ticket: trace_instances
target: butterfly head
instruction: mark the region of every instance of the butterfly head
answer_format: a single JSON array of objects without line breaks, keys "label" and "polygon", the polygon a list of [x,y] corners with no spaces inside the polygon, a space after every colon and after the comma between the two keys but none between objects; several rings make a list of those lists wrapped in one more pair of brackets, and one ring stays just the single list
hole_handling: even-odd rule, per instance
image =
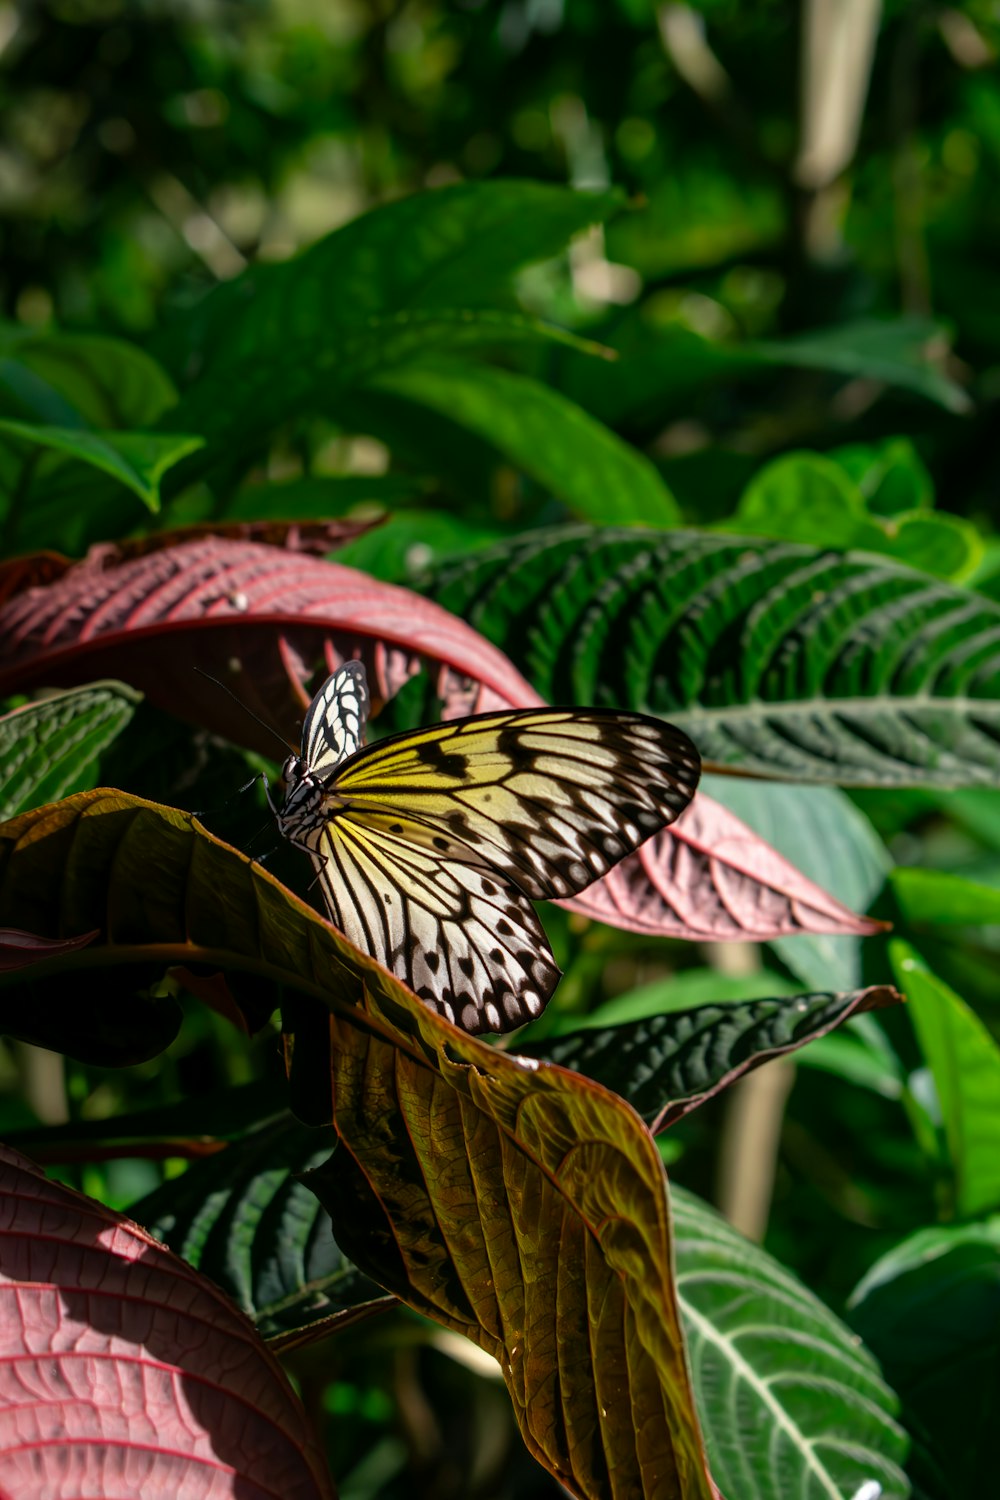
[{"label": "butterfly head", "polygon": [[326,790],[321,779],[302,757],[293,754],[286,759],[281,771],[285,785],[285,796],[280,806],[275,809],[279,829],[286,838],[307,848],[311,847],[310,837],[323,827],[326,815],[323,805]]}]

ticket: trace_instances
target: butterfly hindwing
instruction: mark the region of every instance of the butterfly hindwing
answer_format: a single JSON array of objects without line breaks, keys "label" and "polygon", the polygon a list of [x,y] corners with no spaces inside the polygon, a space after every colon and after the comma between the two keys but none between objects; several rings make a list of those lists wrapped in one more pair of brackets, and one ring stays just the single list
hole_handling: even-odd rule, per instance
[{"label": "butterfly hindwing", "polygon": [[372,954],[432,1007],[470,1033],[509,1030],[540,1014],[560,975],[532,904],[504,878],[455,857],[455,851],[433,850],[383,829],[358,825],[350,818],[336,817],[320,831],[313,856],[320,886],[333,921],[355,945]]},{"label": "butterfly hindwing", "polygon": [[470,1032],[510,1030],[540,1013],[560,976],[530,899],[560,899],[580,892],[678,815],[690,801],[698,779],[700,760],[688,737],[665,723],[639,714],[543,708],[477,715],[360,747],[369,701],[363,666],[350,661],[324,683],[306,715],[301,755],[285,762],[286,796],[278,815],[280,830],[310,853],[331,919],[356,946],[368,951],[431,1006]]}]

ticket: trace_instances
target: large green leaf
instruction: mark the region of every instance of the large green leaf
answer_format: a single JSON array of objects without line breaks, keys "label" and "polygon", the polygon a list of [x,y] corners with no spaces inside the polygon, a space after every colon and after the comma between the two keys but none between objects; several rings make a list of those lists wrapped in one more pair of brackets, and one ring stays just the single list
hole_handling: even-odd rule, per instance
[{"label": "large green leaf", "polygon": [[556,339],[584,348],[579,340],[496,303],[520,265],[559,253],[573,233],[606,216],[620,201],[618,194],[582,194],[529,182],[465,184],[388,204],[335,232],[286,265],[254,267],[216,290],[188,315],[175,318],[160,347],[184,387],[171,424],[205,433],[210,444],[199,465],[251,452],[280,422],[309,410],[327,410],[377,374],[429,355]]},{"label": "large green leaf", "polygon": [[104,472],[137,494],[150,511],[159,511],[159,484],[164,472],[203,445],[202,437],[176,433],[98,432],[80,428],[61,428],[0,419],[0,440],[14,450],[3,458],[8,495],[19,494],[20,482],[10,478],[13,471],[23,473],[30,460],[18,455],[33,448],[47,450],[79,460]]},{"label": "large green leaf", "polygon": [[476,1341],[499,1360],[528,1449],[578,1496],[675,1494],[682,1500],[711,1497],[673,1288],[667,1188],[654,1142],[626,1103],[586,1079],[505,1053],[456,1031],[252,862],[203,832],[192,817],[118,793],[88,792],[0,826],[0,924],[61,937],[97,930],[97,939],[81,951],[32,966],[30,971],[106,966],[109,987],[117,965],[143,959],[248,973],[298,994],[285,996],[294,1088],[305,1099],[302,1074],[312,1082],[311,1113],[332,1115],[340,1143],[329,1163],[309,1176],[331,1209],[339,1241],[358,1267],[419,1310]]},{"label": "large green leaf", "polygon": [[676,503],[651,462],[560,393],[520,374],[487,366],[441,360],[411,364],[376,377],[375,387],[427,407],[487,439],[584,519],[601,520],[610,512],[622,521],[665,526],[680,519]]},{"label": "large green leaf", "polygon": [[238,1143],[206,1158],[131,1207],[130,1215],[228,1292],[264,1336],[284,1344],[304,1341],[312,1324],[336,1322],[338,1327],[364,1313],[394,1303],[339,1250],[327,1215],[297,1174],[320,1165],[336,1144],[333,1130],[305,1127],[285,1114],[252,1130]]},{"label": "large green leaf", "polygon": [[932,1475],[930,1492],[949,1500],[989,1494],[996,1481],[996,1414],[1000,1406],[1000,1217],[994,1216],[977,1223],[924,1228],[892,1248],[871,1267],[850,1298],[849,1317],[879,1361],[902,1400],[908,1426],[919,1434],[927,1451],[921,1465]]},{"label": "large green leaf", "polygon": [[570,527],[539,533],[442,565],[427,579],[426,590],[505,649],[548,700],[631,707],[665,716],[688,730],[707,762],[754,774],[857,785],[994,785],[1000,773],[1000,606],[891,562],[865,555],[825,552],[799,545],[688,532],[663,533]]},{"label": "large green leaf", "polygon": [[690,1193],[675,1191],[673,1198],[678,1286],[684,1311],[694,1383],[700,1399],[713,1477],[726,1500],[875,1500],[900,1500],[911,1492],[901,1469],[908,1443],[896,1420],[898,1404],[870,1355],[844,1325],[792,1275],[758,1247],[745,1240]]},{"label": "large green leaf", "polygon": [[0,718],[0,818],[8,818],[28,808],[92,786],[100,755],[127,725],[141,696],[122,682],[98,682],[28,704]]},{"label": "large green leaf", "polygon": [[959,1216],[972,1216],[1000,1207],[1000,1047],[974,1012],[944,983],[930,972],[914,949],[898,939],[890,945],[890,953],[899,984],[909,998],[908,1008],[925,1058],[934,1080],[954,1183],[954,1208]]}]

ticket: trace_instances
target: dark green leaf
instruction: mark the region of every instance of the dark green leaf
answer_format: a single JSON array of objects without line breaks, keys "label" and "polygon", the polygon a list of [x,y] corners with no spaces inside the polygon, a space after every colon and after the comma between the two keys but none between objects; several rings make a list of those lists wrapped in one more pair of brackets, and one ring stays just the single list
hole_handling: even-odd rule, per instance
[{"label": "dark green leaf", "polygon": [[242,1140],[190,1167],[180,1179],[171,1180],[132,1207],[129,1214],[220,1286],[253,1319],[264,1338],[301,1334],[306,1338],[312,1324],[356,1317],[366,1304],[381,1307],[394,1303],[344,1256],[335,1241],[329,1219],[313,1193],[297,1178],[300,1172],[317,1166],[328,1157],[336,1142],[332,1129],[314,1130],[284,1117],[250,1131]]},{"label": "dark green leaf", "polygon": [[123,683],[98,682],[33,702],[0,718],[0,818],[10,818],[20,811],[93,786],[100,755],[129,723],[141,696]]},{"label": "dark green leaf", "polygon": [[377,377],[376,387],[428,407],[484,437],[516,465],[535,478],[584,519],[601,520],[611,512],[623,522],[667,525],[680,518],[675,501],[651,462],[561,394],[519,374],[492,367],[440,360],[412,364]]},{"label": "dark green leaf", "polygon": [[849,1315],[901,1398],[908,1427],[921,1434],[937,1473],[938,1493],[951,1500],[989,1494],[996,1480],[995,1429],[1000,1400],[1000,1216],[974,1224],[941,1226],[919,1230],[876,1261],[852,1295]]},{"label": "dark green leaf", "polygon": [[670,1125],[747,1071],[772,1058],[793,1051],[834,1028],[856,1012],[896,1003],[900,996],[886,986],[840,994],[825,993],[701,1006],[691,1010],[669,1012],[622,1025],[591,1027],[523,1046],[523,1053],[582,1073],[625,1097],[655,1133]]},{"label": "dark green leaf", "polygon": [[548,700],[636,708],[666,717],[685,728],[709,763],[763,775],[881,786],[995,784],[1000,773],[1000,606],[886,560],[824,552],[798,545],[684,532],[660,533],[574,527],[539,533],[438,568],[425,585],[438,602],[464,616],[509,653]]},{"label": "dark green leaf", "polygon": [[[0,438],[14,439],[17,446],[36,447],[56,452],[81,461],[107,473],[138,495],[150,511],[159,510],[159,482],[165,472],[187,455],[202,447],[203,441],[199,436],[129,432],[96,432],[78,428],[59,428],[0,419]],[[15,460],[9,457],[4,464],[8,470]]]}]

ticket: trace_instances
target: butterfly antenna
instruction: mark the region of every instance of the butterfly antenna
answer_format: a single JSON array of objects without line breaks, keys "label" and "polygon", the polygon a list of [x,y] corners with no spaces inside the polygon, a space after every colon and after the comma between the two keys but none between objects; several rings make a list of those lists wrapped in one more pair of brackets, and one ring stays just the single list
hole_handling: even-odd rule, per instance
[{"label": "butterfly antenna", "polygon": [[241,708],[273,737],[281,743],[285,752],[291,751],[294,755],[294,748],[269,724],[258,715],[227,685],[202,669],[196,666],[193,670],[227,693]]}]

